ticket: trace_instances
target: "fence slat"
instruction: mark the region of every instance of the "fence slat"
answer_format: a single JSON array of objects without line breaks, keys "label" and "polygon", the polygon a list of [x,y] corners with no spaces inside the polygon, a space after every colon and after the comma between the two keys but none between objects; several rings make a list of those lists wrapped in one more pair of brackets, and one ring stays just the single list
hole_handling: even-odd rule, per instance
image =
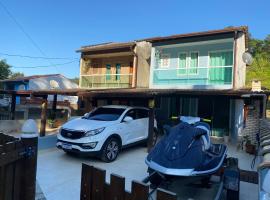
[{"label": "fence slat", "polygon": [[125,200],[125,178],[114,174],[111,174],[110,191],[109,189],[110,193],[108,200]]},{"label": "fence slat", "polygon": [[[13,200],[20,200],[21,188],[21,176],[23,172],[22,169],[22,162],[21,160],[17,160],[15,164],[14,175],[14,181],[13,186],[14,184],[13,194],[14,192]],[[21,149],[23,146],[22,142],[20,141],[18,142],[16,142],[16,147],[14,148],[18,149]]]},{"label": "fence slat", "polygon": [[104,196],[105,179],[106,175],[106,171],[101,169],[95,168],[93,168],[93,173],[92,180],[93,178],[92,193],[92,200],[105,200]]},{"label": "fence slat", "polygon": [[[13,190],[14,172],[14,163],[10,163],[5,166],[5,177],[4,182],[5,186],[4,193],[4,199],[13,199]],[[15,142],[10,142],[5,145],[5,151],[9,152],[15,149]]]},{"label": "fence slat", "polygon": [[135,181],[132,181],[132,200],[148,200],[148,198],[149,186],[143,183]]},{"label": "fence slat", "polygon": [[164,190],[159,188],[157,191],[157,200],[177,200],[177,195],[174,193]]},{"label": "fence slat", "polygon": [[93,171],[93,167],[91,166],[89,166],[83,163],[82,165],[81,182],[81,190],[80,199],[83,200],[91,200],[92,184]]}]

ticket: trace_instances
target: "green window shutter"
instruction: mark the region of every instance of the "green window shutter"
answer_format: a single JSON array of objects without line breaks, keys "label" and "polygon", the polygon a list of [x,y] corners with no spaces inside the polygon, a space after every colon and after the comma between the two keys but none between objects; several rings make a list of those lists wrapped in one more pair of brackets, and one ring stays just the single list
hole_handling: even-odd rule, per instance
[{"label": "green window shutter", "polygon": [[108,64],[106,66],[106,80],[111,80],[111,66],[112,65]]},{"label": "green window shutter", "polygon": [[179,64],[178,68],[180,69],[177,70],[177,74],[181,75],[186,74],[186,66],[187,54],[185,53],[180,53],[179,56]]},{"label": "green window shutter", "polygon": [[189,73],[192,74],[196,74],[197,72],[198,62],[199,56],[198,52],[192,52],[190,55],[190,68],[192,69],[189,69]]},{"label": "green window shutter", "polygon": [[116,64],[116,80],[120,80],[121,66],[121,64]]},{"label": "green window shutter", "polygon": [[[227,51],[229,52],[214,52],[209,54],[210,60],[209,65],[210,63],[209,78],[210,82],[216,84],[226,84],[231,83],[232,79],[232,74],[233,56],[233,52],[231,51]],[[230,66],[228,67],[222,67],[224,66]]]}]

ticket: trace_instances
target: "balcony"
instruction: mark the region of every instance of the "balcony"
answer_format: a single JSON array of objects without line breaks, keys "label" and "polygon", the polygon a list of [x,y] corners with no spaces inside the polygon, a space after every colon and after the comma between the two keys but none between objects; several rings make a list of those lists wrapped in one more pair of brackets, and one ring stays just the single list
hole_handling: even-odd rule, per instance
[{"label": "balcony", "polygon": [[216,66],[212,67],[180,68],[155,68],[154,66],[153,72],[152,83],[152,87],[165,87],[163,88],[170,87],[181,87],[186,88],[186,86],[197,87],[212,87],[229,88],[232,86],[233,68],[232,66]]},{"label": "balcony", "polygon": [[93,75],[81,75],[80,86],[82,88],[90,89],[89,88],[95,89],[110,88],[130,88],[132,84],[132,74],[97,74]]}]

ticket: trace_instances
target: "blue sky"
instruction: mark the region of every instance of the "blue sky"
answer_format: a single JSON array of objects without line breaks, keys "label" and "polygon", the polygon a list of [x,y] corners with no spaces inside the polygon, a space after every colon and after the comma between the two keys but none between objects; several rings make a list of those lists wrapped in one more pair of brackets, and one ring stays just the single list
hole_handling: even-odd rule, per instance
[{"label": "blue sky", "polygon": [[[270,32],[270,0],[264,0],[255,1],[251,0],[190,0],[186,1],[176,0],[139,0],[135,1],[121,0],[50,0],[28,0],[24,1],[18,0],[0,0],[4,4],[44,53],[48,57],[63,57],[75,60],[54,60],[22,58],[3,55],[3,53],[36,56],[44,56],[29,40],[7,14],[0,5],[0,23],[1,27],[0,38],[0,59],[6,59],[9,64],[13,66],[12,70],[22,72],[26,75],[60,73],[71,78],[79,75],[79,64],[78,60],[80,55],[74,51],[83,45],[114,41],[126,41],[155,36],[164,36],[174,34],[225,28],[223,27],[230,26],[248,25],[251,34],[256,38],[264,39]],[[65,63],[75,61],[72,63],[51,67],[33,68],[27,69],[14,67],[26,67],[45,66]]]}]

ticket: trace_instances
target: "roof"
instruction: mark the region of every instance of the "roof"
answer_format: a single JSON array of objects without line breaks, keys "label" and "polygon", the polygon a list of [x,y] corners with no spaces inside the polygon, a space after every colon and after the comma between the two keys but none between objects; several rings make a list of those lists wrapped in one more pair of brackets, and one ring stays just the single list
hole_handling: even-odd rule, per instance
[{"label": "roof", "polygon": [[16,78],[12,79],[10,79],[0,80],[0,82],[19,82],[28,81],[32,79],[43,78],[54,76],[63,76],[60,74],[48,74],[46,75],[36,75],[21,77]]},{"label": "roof", "polygon": [[52,90],[41,90],[37,91],[29,90],[26,91],[0,90],[0,94],[7,94],[21,96],[32,96],[30,95],[37,96],[55,95],[78,96],[84,97],[103,98],[153,98],[157,96],[172,96],[179,95],[190,96],[188,95],[195,96],[226,96],[238,98],[241,98],[245,96],[258,96],[266,94],[266,95],[270,95],[270,90],[259,92],[252,92],[250,88],[241,89],[235,90],[231,89],[225,90],[209,89],[211,90],[187,89],[150,89],[144,88],[138,89],[133,88],[127,89],[91,89],[93,90],[87,89],[77,89]]},{"label": "roof", "polygon": [[135,44],[135,42],[133,41],[129,42],[113,42],[97,44],[93,45],[83,46],[78,50],[75,52],[86,52],[97,51],[106,50],[119,49],[130,48],[134,46]]},{"label": "roof", "polygon": [[163,41],[172,40],[183,38],[193,37],[202,36],[207,36],[221,34],[232,33],[236,31],[247,33],[248,31],[248,27],[246,26],[241,26],[237,27],[230,27],[222,29],[205,31],[199,32],[187,33],[183,34],[179,34],[168,36],[155,37],[142,39],[136,41],[147,41],[152,43],[157,42]]}]

